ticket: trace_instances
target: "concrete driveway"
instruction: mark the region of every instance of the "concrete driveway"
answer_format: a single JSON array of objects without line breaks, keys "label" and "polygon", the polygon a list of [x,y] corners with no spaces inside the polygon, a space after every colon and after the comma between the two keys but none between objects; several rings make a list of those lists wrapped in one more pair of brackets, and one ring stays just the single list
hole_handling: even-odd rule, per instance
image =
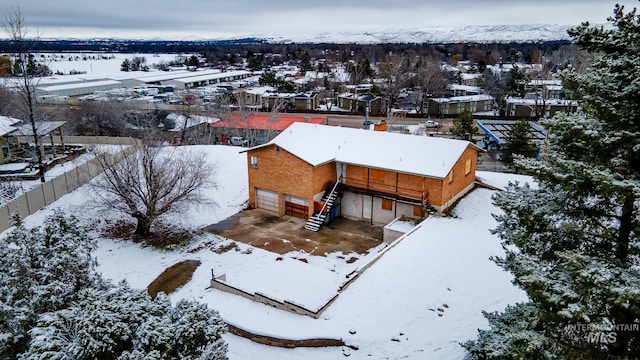
[{"label": "concrete driveway", "polygon": [[216,224],[208,226],[204,230],[232,240],[238,241],[270,251],[282,254],[292,251],[297,251],[301,250],[314,255],[321,256],[340,251],[345,254],[354,252],[360,254],[366,253],[370,249],[382,243],[383,231],[381,227],[371,225],[366,221],[356,221],[339,218],[330,224],[323,226],[319,232],[314,232],[304,229],[306,220],[288,216],[278,216],[270,212],[259,209],[250,209],[241,212]]}]

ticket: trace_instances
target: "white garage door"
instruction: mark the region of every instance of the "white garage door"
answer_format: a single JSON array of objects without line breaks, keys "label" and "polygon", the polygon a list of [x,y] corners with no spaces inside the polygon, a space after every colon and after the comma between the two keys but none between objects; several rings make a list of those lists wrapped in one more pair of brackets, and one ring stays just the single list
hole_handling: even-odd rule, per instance
[{"label": "white garage door", "polygon": [[256,189],[256,207],[262,209],[272,211],[277,213],[279,211],[278,202],[278,193],[266,190]]}]

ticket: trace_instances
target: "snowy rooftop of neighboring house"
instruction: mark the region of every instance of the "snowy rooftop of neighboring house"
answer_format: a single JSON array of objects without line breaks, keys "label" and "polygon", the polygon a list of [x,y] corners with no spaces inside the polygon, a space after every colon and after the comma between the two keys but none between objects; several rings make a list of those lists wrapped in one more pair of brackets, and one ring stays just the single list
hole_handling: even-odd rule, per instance
[{"label": "snowy rooftop of neighboring house", "polygon": [[479,73],[462,73],[461,76],[462,79],[468,79],[466,80],[481,78],[483,75]]},{"label": "snowy rooftop of neighboring house", "polygon": [[326,117],[308,117],[292,115],[280,115],[275,119],[271,119],[271,115],[257,114],[251,114],[246,117],[246,119],[242,119],[239,114],[234,113],[231,118],[233,119],[221,121],[211,124],[212,127],[217,128],[247,128],[261,130],[268,130],[281,131],[287,128],[292,124],[298,122],[308,122],[312,124],[320,124],[326,122]]},{"label": "snowy rooftop of neighboring house", "polygon": [[21,122],[21,120],[19,119],[4,116],[0,116],[0,136],[3,136],[12,132],[16,130],[17,128],[16,126],[12,126]]},{"label": "snowy rooftop of neighboring house", "polygon": [[215,118],[197,115],[192,115],[188,118],[182,114],[170,113],[166,118],[175,121],[175,126],[171,129],[166,129],[166,131],[170,131],[174,132],[181,131],[185,129],[185,120],[186,122],[186,128],[188,128],[199,124],[206,123],[212,124],[220,121],[220,118]]},{"label": "snowy rooftop of neighboring house", "polygon": [[489,95],[484,94],[480,94],[478,95],[474,95],[460,96],[445,98],[434,98],[430,99],[440,103],[450,103],[461,102],[480,101],[493,100],[493,97]]},{"label": "snowy rooftop of neighboring house", "polygon": [[274,92],[272,93],[265,93],[265,95],[271,98],[312,98],[317,95],[317,92],[297,93],[278,93]]},{"label": "snowy rooftop of neighboring house", "polygon": [[562,80],[556,79],[533,79],[527,84],[530,86],[535,86],[554,85],[562,85]]},{"label": "snowy rooftop of neighboring house", "polygon": [[563,85],[545,85],[546,89],[552,91],[559,91],[563,90]]},{"label": "snowy rooftop of neighboring house", "polygon": [[578,102],[574,100],[562,99],[534,99],[524,98],[508,97],[506,100],[507,104],[524,105],[530,106],[543,105],[553,105],[566,106],[570,105],[577,106]]},{"label": "snowy rooftop of neighboring house", "polygon": [[[36,132],[38,136],[43,136],[47,135],[53,131],[62,127],[67,121],[35,121]],[[17,131],[11,134],[13,136],[32,136],[33,134],[31,124],[25,123],[17,127]]]},{"label": "snowy rooftop of neighboring house", "polygon": [[268,92],[272,92],[275,91],[275,88],[270,86],[257,86],[259,87],[254,87],[246,89],[244,93],[259,95],[264,94]]},{"label": "snowy rooftop of neighboring house", "polygon": [[448,84],[448,88],[452,90],[462,90],[467,91],[478,92],[481,90],[479,86],[464,85],[458,84],[450,84],[449,86]]},{"label": "snowy rooftop of neighboring house", "polygon": [[294,123],[270,142],[258,147],[262,147],[274,144],[290,152],[311,165],[315,166],[334,161],[375,168],[392,170],[400,172],[438,178],[445,178],[467,147],[474,145],[466,141],[424,136],[418,136],[340,127],[302,123]]}]

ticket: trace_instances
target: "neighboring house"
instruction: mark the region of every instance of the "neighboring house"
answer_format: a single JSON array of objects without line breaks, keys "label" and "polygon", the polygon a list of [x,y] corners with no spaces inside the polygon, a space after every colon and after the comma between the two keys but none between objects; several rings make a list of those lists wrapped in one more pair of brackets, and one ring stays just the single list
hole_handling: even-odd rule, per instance
[{"label": "neighboring house", "polygon": [[473,86],[477,86],[481,85],[482,81],[482,77],[483,75],[479,73],[462,73],[460,76],[460,81],[461,85]]},{"label": "neighboring house", "polygon": [[451,96],[460,96],[479,95],[482,91],[482,90],[479,86],[475,86],[455,84],[452,84],[448,85],[448,90],[451,94]]},{"label": "neighboring house", "polygon": [[261,103],[263,110],[270,111],[272,110],[276,103],[278,103],[285,106],[285,110],[287,110],[287,106],[291,106],[294,110],[316,110],[319,105],[318,92],[309,92],[307,93],[264,93],[262,96]]},{"label": "neighboring house", "polygon": [[11,156],[11,151],[9,143],[7,138],[9,134],[17,130],[16,124],[20,124],[21,120],[15,118],[0,116],[0,147],[3,149],[0,153],[0,164],[4,164]]},{"label": "neighboring house", "polygon": [[324,206],[324,201],[330,191],[337,188],[333,207],[335,214],[348,218],[369,220],[374,224],[386,224],[401,216],[418,219],[424,218],[429,207],[443,212],[473,187],[475,179],[476,164],[479,148],[467,141],[421,136],[416,136],[304,123],[294,123],[270,142],[247,150],[249,181],[249,202],[251,207],[265,209],[281,215],[290,215],[308,218]]},{"label": "neighboring house", "polygon": [[558,112],[576,112],[579,106],[578,102],[573,100],[553,99],[543,99],[545,98],[532,99],[510,97],[506,99],[506,115],[521,118],[553,117]]},{"label": "neighboring house", "polygon": [[478,95],[459,96],[446,98],[429,98],[427,104],[427,109],[425,109],[425,113],[432,115],[457,115],[465,111],[469,111],[473,113],[478,112],[484,112],[493,110],[494,100],[492,96],[484,94],[480,94]]},{"label": "neighboring house", "polygon": [[[40,148],[39,150],[45,163],[49,162],[61,155],[57,152],[64,152],[66,148],[64,141],[63,129],[62,128],[66,121],[35,121],[36,134],[39,138]],[[15,152],[20,148],[25,149],[30,147],[33,142],[34,136],[32,125],[26,121],[16,126],[16,131],[10,133],[9,137]],[[60,138],[60,145],[56,145],[54,139],[54,133]],[[44,140],[49,140],[49,144]],[[36,156],[34,154],[30,156]]]},{"label": "neighboring house", "polygon": [[211,124],[211,128],[216,142],[225,144],[229,142],[232,137],[241,137],[248,141],[249,146],[261,145],[269,141],[292,124],[298,122],[305,122],[315,124],[323,124],[327,123],[326,117],[317,116],[315,117],[279,114],[274,118],[271,114],[259,113],[250,113],[242,117],[240,113],[234,112],[230,119],[219,121]]},{"label": "neighboring house", "polygon": [[384,103],[382,98],[378,96],[374,96],[365,94],[361,95],[350,93],[345,93],[338,95],[338,107],[345,110],[352,111],[365,112],[368,107],[370,113],[382,113],[385,111],[384,107]]},{"label": "neighboring house", "polygon": [[164,140],[170,141],[173,144],[183,143],[192,144],[198,144],[203,143],[204,139],[209,139],[212,135],[210,129],[211,129],[210,125],[219,121],[221,119],[197,115],[191,115],[188,117],[182,114],[171,113],[166,116],[166,119],[173,124],[173,128],[162,128],[161,134]]}]

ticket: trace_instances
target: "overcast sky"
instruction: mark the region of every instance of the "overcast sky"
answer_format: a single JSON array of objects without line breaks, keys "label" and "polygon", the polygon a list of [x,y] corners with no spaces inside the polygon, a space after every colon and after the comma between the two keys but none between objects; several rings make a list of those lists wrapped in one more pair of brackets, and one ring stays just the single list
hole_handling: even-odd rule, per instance
[{"label": "overcast sky", "polygon": [[[363,1],[341,0],[106,0],[6,0],[0,9],[4,16],[10,8],[19,7],[31,34],[42,38],[63,37],[83,38],[98,37],[188,39],[202,38],[206,39],[233,38],[245,36],[259,36],[345,32],[380,31],[390,29],[418,29],[430,27],[458,27],[468,25],[541,24],[576,25],[584,21],[595,23],[605,23],[608,16],[612,15],[615,1],[601,0],[412,0],[373,0]],[[617,1],[628,10],[638,6],[638,0]]]}]

